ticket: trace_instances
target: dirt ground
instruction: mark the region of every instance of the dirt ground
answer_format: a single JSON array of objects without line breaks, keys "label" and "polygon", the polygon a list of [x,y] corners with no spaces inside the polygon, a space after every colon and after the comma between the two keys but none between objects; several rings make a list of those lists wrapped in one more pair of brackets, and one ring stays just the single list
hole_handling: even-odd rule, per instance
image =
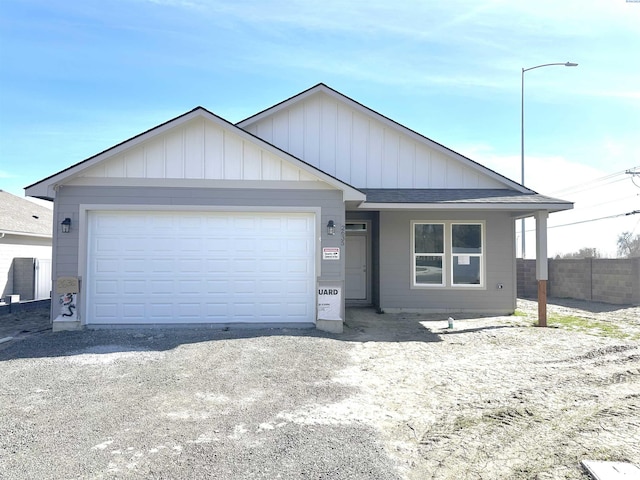
[{"label": "dirt ground", "polygon": [[589,478],[579,465],[582,459],[630,462],[640,466],[640,307],[622,308],[609,305],[566,301],[549,306],[549,328],[533,327],[537,303],[519,299],[517,316],[504,317],[454,319],[454,330],[449,330],[445,320],[429,319],[419,322],[438,337],[432,342],[408,341],[385,343],[372,341],[356,345],[353,351],[354,367],[342,372],[343,381],[359,385],[362,394],[347,401],[366,420],[379,426],[390,452],[399,462],[402,475],[410,479],[572,479]]},{"label": "dirt ground", "polygon": [[[180,473],[176,458],[203,470],[218,468],[221,474],[210,478],[241,478],[251,470],[256,478],[310,478],[368,478],[366,472],[388,472],[389,478],[420,479],[588,479],[579,462],[584,459],[629,462],[640,466],[640,307],[622,308],[611,305],[552,300],[549,310],[549,328],[534,327],[537,303],[519,299],[516,315],[495,317],[454,315],[454,328],[449,330],[446,315],[376,314],[370,309],[348,309],[344,334],[270,332],[268,336],[248,332],[188,333],[179,341],[171,335],[113,331],[54,334],[37,323],[22,329],[33,316],[11,318],[10,329],[21,332],[14,340],[0,345],[0,368],[10,388],[0,399],[11,414],[5,427],[15,438],[5,445],[15,455],[60,463],[63,458],[73,458],[92,474],[81,478],[144,478],[153,467]],[[100,468],[138,443],[166,442],[166,425],[157,412],[198,402],[203,391],[219,400],[213,408],[206,402],[189,407],[202,413],[196,422],[189,418],[173,441],[182,444],[178,457],[135,459],[127,473],[96,475]],[[82,432],[65,443],[54,438],[72,419],[55,411],[70,394],[83,409],[70,431]],[[117,422],[101,420],[102,411],[127,410],[129,395],[136,395],[139,423],[122,430]],[[77,455],[72,445],[98,443],[106,438],[119,448],[91,450],[92,455]],[[99,402],[86,387],[97,374],[106,377]],[[190,444],[183,439],[213,431],[220,440]],[[330,459],[341,451],[345,459],[329,466],[318,463],[320,458]],[[245,389],[265,404],[251,400],[254,410],[247,410]],[[256,465],[279,465],[280,470],[253,472]],[[58,478],[78,478],[70,465]],[[290,459],[278,457],[296,445],[301,446]],[[238,424],[253,443],[237,438]],[[61,452],[47,458],[52,441]],[[24,473],[40,471],[22,462]],[[136,389],[137,382],[145,383],[147,390]],[[357,466],[360,477],[346,469]],[[36,430],[21,432],[26,423]],[[44,381],[48,393],[38,393]],[[207,376],[190,371],[195,366]],[[23,433],[28,443],[17,442]],[[257,444],[274,448],[257,450]],[[38,419],[49,419],[37,428]],[[222,410],[236,413],[219,416]]]}]

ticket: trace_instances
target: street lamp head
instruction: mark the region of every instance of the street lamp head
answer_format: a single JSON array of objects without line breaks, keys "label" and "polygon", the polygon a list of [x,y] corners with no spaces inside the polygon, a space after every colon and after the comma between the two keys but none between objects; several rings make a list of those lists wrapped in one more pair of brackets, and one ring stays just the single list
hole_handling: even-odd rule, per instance
[{"label": "street lamp head", "polygon": [[574,67],[579,65],[576,63],[571,62],[567,62],[563,65],[567,67]]}]

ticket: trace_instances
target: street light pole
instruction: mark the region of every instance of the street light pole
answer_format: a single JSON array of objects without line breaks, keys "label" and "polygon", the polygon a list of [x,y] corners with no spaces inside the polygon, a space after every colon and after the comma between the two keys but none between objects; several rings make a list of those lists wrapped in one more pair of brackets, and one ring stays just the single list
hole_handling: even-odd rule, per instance
[{"label": "street light pole", "polygon": [[[524,75],[527,71],[539,68],[551,66],[559,66],[574,67],[578,65],[577,63],[567,62],[562,63],[553,63],[543,64],[528,68],[522,68],[521,79],[521,184],[525,186],[525,175],[524,152],[524,80],[525,76]],[[522,258],[525,259],[525,218],[521,218],[521,234]]]}]

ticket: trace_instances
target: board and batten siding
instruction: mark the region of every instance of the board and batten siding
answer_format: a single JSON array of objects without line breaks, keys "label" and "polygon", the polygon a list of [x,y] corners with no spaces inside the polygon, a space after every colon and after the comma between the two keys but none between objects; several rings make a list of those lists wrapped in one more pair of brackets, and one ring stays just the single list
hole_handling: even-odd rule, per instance
[{"label": "board and batten siding", "polygon": [[[515,253],[515,237],[514,220],[508,213],[454,212],[447,213],[441,212],[419,211],[402,212],[398,211],[380,211],[380,308],[385,311],[465,312],[470,311],[479,313],[510,314],[515,310],[516,284],[514,263]],[[485,226],[485,288],[475,287],[412,287],[411,221],[472,221],[483,221]],[[504,288],[498,289],[498,284],[502,284]],[[449,261],[444,263],[449,267]]]},{"label": "board and batten siding", "polygon": [[367,115],[323,93],[318,93],[247,126],[246,130],[333,176],[357,188],[505,188],[503,184],[483,174],[479,170],[464,165],[461,160],[428,145],[407,134],[401,127],[384,123],[372,115]]},{"label": "board and batten siding", "polygon": [[227,129],[203,118],[196,118],[163,134],[156,136],[109,159],[81,173],[78,178],[120,178],[234,180],[279,181],[319,181],[316,177],[297,167]]},{"label": "board and batten siding", "polygon": [[[84,272],[79,272],[81,235],[87,234],[79,230],[80,220],[80,205],[99,205],[117,211],[119,205],[130,207],[140,205],[140,210],[144,210],[146,206],[165,206],[169,209],[179,210],[182,206],[186,211],[191,207],[207,207],[224,211],[224,207],[237,208],[247,211],[259,208],[265,210],[272,206],[274,210],[291,208],[302,209],[307,207],[311,210],[320,209],[319,228],[318,235],[320,239],[317,255],[321,255],[321,247],[340,247],[340,235],[328,236],[325,226],[330,219],[338,225],[344,224],[345,214],[341,191],[325,189],[318,190],[302,189],[285,190],[263,189],[219,188],[214,189],[198,188],[144,187],[63,186],[58,192],[56,199],[57,204],[55,225],[59,225],[64,218],[69,217],[72,221],[71,231],[65,235],[56,230],[54,276],[84,276]],[[344,283],[344,253],[339,260],[321,260],[317,274],[318,280]],[[78,300],[78,311],[83,311],[82,294]],[[52,307],[52,318],[57,317],[58,309]]]}]

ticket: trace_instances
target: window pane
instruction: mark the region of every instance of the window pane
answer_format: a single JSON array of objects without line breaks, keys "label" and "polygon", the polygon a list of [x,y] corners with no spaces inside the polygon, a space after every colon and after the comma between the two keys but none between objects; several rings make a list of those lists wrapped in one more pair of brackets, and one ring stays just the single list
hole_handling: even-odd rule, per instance
[{"label": "window pane", "polygon": [[453,255],[453,284],[480,284],[480,257],[464,255]]},{"label": "window pane", "polygon": [[454,224],[452,227],[452,253],[482,253],[482,243],[481,225]]},{"label": "window pane", "polygon": [[347,223],[345,227],[346,232],[347,231],[367,231],[367,224],[365,223]]},{"label": "window pane", "polygon": [[442,262],[443,258],[439,256],[433,256],[417,255],[415,258],[416,265],[415,266],[415,284],[442,284]]},{"label": "window pane", "polygon": [[441,224],[415,224],[415,228],[414,232],[415,238],[415,248],[414,253],[444,253],[444,226]]}]

